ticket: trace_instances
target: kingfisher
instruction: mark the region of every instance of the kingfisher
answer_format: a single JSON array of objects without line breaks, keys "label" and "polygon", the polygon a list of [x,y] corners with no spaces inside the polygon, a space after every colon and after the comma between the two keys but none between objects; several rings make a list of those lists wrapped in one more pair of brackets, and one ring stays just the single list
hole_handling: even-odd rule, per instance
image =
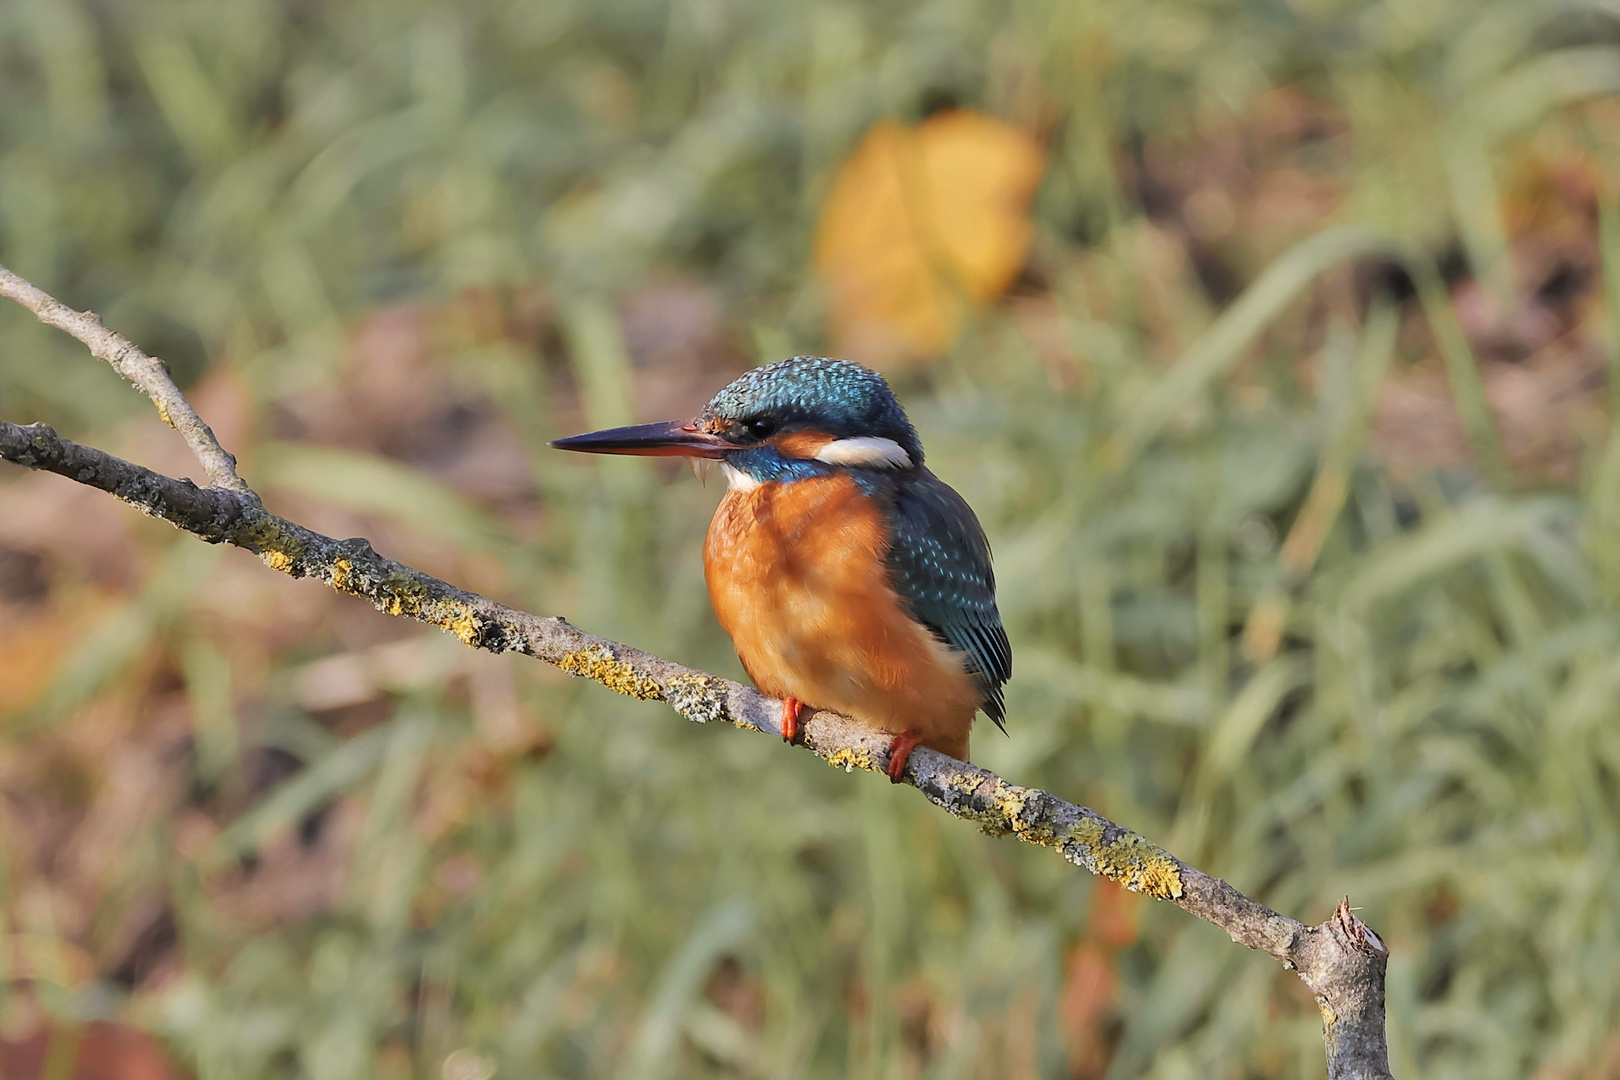
[{"label": "kingfisher", "polygon": [[918,744],[966,761],[972,722],[981,710],[1005,733],[1004,685],[1011,676],[1011,648],[997,609],[990,548],[983,529],[965,499],[926,468],[919,436],[882,376],[851,361],[802,356],[750,370],[723,388],[691,419],[616,428],[555,440],[558,449],[592,453],[685,457],[720,464],[728,485],[706,535],[703,566],[711,603],[746,672],[762,692],[783,702],[781,735],[792,743],[802,735],[801,712],[806,706],[833,711],[890,737],[887,774],[899,783],[911,752]]}]

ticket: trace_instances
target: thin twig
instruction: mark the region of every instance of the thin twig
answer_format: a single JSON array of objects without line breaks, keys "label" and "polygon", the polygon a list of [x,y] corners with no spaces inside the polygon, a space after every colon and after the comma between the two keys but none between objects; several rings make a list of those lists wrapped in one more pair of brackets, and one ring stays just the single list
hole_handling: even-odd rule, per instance
[{"label": "thin twig", "polygon": [[[73,312],[6,272],[4,294],[35,297],[27,306],[89,343],[95,330],[124,345],[105,357],[121,370],[134,349],[144,388],[168,413],[195,421],[187,436],[206,464],[205,450],[231,464],[205,489],[62,438],[44,424],[25,426],[0,421],[0,458],[28,468],[52,472],[104,491],[207,542],[238,545],[290,577],[317,577],[336,590],[366,598],[383,611],[445,628],[471,647],[529,655],[632,697],[666,702],[689,720],[717,721],[780,736],[781,704],[741,684],[676,664],[579,630],[560,618],[535,616],[491,601],[379,555],[365,539],[335,540],[270,513],[234,472],[234,463],[174,386],[161,364],[100,327],[93,317]],[[1014,786],[990,771],[921,747],[911,753],[903,778],[951,815],[973,821],[986,831],[1053,848],[1069,861],[1139,892],[1165,899],[1226,931],[1236,942],[1271,956],[1301,977],[1322,1007],[1329,1080],[1386,1080],[1390,1077],[1385,1039],[1384,978],[1389,950],[1343,901],[1321,926],[1309,926],[1275,912],[1100,815],[1039,789]],[[833,713],[818,710],[805,725],[805,746],[836,767],[883,772],[888,764],[889,737]]]},{"label": "thin twig", "polygon": [[212,485],[247,495],[253,494],[237,474],[235,457],[221,446],[211,429],[199,416],[174,383],[163,360],[152,357],[118,333],[104,327],[95,312],[81,312],[67,306],[8,269],[0,265],[0,293],[33,312],[42,322],[63,330],[87,346],[93,355],[108,362],[116,371],[149,396],[163,420],[182,435],[203,466]]}]

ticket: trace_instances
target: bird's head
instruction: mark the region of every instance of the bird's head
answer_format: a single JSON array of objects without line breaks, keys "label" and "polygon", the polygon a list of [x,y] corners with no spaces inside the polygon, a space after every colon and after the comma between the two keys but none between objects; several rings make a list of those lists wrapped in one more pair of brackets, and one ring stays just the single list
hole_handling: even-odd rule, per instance
[{"label": "bird's head", "polygon": [[734,486],[822,475],[841,469],[878,470],[914,469],[922,464],[923,452],[916,433],[882,376],[850,361],[813,357],[797,357],[746,372],[724,388],[692,419],[612,429],[556,440],[552,447],[583,452],[637,455],[679,456],[723,461]]}]

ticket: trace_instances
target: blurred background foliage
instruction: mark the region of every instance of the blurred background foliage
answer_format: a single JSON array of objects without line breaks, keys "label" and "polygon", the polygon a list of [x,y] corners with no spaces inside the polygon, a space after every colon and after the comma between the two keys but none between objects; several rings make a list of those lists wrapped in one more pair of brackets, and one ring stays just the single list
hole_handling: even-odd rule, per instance
[{"label": "blurred background foliage", "polygon": [[[968,496],[991,533],[1016,660],[1008,738],[981,731],[975,759],[1108,813],[1288,914],[1316,922],[1347,892],[1390,943],[1391,1048],[1402,1077],[1620,1077],[1620,440],[1612,440],[1620,326],[1620,15],[1603,0],[805,0],[394,0],[8,0],[0,6],[0,262],[164,356],[275,510],[485,592],[695,666],[742,675],[706,604],[697,549],[717,493],[664,466],[548,454],[544,440],[593,426],[687,415],[737,371],[794,353],[839,352],[887,370],[921,428],[934,469]],[[766,739],[698,727],[531,663],[488,656],[185,537],[58,477],[0,474],[0,792],[4,1076],[165,1077],[1294,1077],[1321,1076],[1320,1016],[1296,979],[1169,906],[1141,904],[1039,851],[984,837],[871,776],[846,777]],[[0,311],[0,409],[176,473],[195,472],[178,441],[106,367],[13,307]]]}]

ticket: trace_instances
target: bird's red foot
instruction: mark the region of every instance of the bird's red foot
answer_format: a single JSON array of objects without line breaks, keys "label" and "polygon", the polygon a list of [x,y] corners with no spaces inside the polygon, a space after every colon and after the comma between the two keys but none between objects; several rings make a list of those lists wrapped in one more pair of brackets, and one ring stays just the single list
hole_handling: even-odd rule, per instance
[{"label": "bird's red foot", "polygon": [[910,754],[920,743],[920,737],[912,728],[893,737],[889,747],[887,774],[892,783],[900,783]]},{"label": "bird's red foot", "polygon": [[781,735],[784,741],[790,743],[802,741],[803,731],[800,721],[803,705],[800,701],[792,697],[783,698],[783,708],[781,722]]}]

